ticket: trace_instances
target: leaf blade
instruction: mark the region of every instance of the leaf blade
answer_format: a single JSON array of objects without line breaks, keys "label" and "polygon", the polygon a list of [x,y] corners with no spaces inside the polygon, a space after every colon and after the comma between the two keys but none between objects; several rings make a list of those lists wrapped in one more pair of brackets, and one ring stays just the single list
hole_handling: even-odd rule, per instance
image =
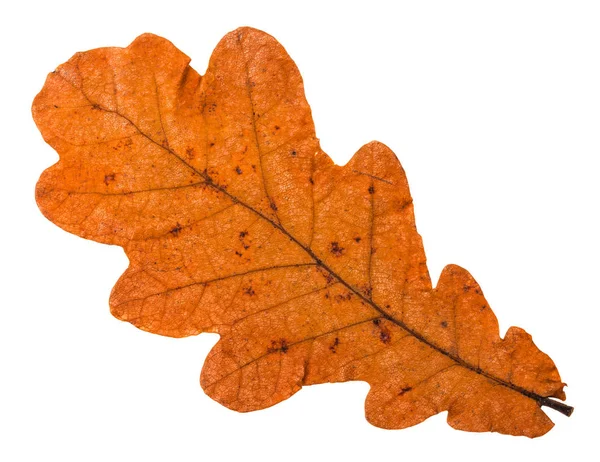
[{"label": "leaf blade", "polygon": [[527,333],[514,327],[500,340],[497,322],[475,280],[462,268],[448,265],[434,290],[429,277],[422,241],[416,229],[411,196],[403,168],[389,148],[377,141],[364,145],[344,167],[335,166],[319,147],[299,72],[283,48],[271,36],[246,27],[229,34],[218,44],[204,78],[189,67],[189,58],[164,39],[146,33],[125,49],[107,48],[78,54],[50,75],[32,110],[45,139],[58,151],[62,159],[42,175],[36,191],[38,203],[45,215],[64,229],[87,238],[123,246],[131,263],[110,294],[112,314],[150,332],[179,337],[209,331],[223,336],[208,356],[200,382],[207,393],[224,405],[244,412],[270,406],[292,395],[305,384],[363,379],[372,385],[365,407],[368,421],[385,428],[404,428],[447,409],[449,424],[459,429],[540,436],[553,425],[539,407],[551,396],[564,400],[563,384],[553,362],[535,346]]}]

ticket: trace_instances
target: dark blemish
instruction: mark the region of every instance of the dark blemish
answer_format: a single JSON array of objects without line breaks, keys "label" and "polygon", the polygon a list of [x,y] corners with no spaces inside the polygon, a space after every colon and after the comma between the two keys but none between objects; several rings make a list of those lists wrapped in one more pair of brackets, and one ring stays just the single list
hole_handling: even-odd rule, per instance
[{"label": "dark blemish", "polygon": [[272,340],[271,342],[271,346],[267,348],[267,352],[270,353],[280,352],[285,354],[289,350],[289,346],[286,339],[282,338],[279,340]]},{"label": "dark blemish", "polygon": [[312,183],[314,186],[314,181],[312,177],[309,177],[309,181],[311,185]]},{"label": "dark blemish", "polygon": [[297,154],[296,150],[292,150],[291,153],[292,156],[296,156]]},{"label": "dark blemish", "polygon": [[281,349],[280,347],[281,352],[285,354],[288,350],[289,348],[285,340],[283,338],[281,341]]},{"label": "dark blemish", "polygon": [[464,285],[463,288],[463,292],[465,292],[465,293],[469,291],[471,288],[470,286],[466,285]]},{"label": "dark blemish", "polygon": [[255,294],[255,292],[251,285],[250,286],[243,289],[244,294],[251,296],[254,296]]},{"label": "dark blemish", "polygon": [[482,293],[481,290],[477,289],[475,289],[475,293],[479,295],[483,294]]},{"label": "dark blemish", "polygon": [[384,306],[386,307],[384,308],[389,309],[390,307],[390,305],[388,304]]},{"label": "dark blemish", "polygon": [[398,394],[400,396],[401,396],[406,393],[412,390],[412,387],[408,386],[403,388],[402,388]]},{"label": "dark blemish", "polygon": [[333,342],[329,347],[329,349],[332,353],[336,353],[337,347],[339,344],[339,338],[337,337],[336,336]]},{"label": "dark blemish", "polygon": [[334,241],[330,243],[330,252],[334,255],[338,257],[342,255],[345,249],[342,247],[338,245],[340,244],[336,241]]},{"label": "dark blemish", "polygon": [[256,83],[254,81],[250,81],[252,82],[249,82],[249,84],[251,87],[255,87]]},{"label": "dark blemish", "polygon": [[389,330],[386,326],[381,325],[381,320],[379,319],[374,319],[373,322],[374,325],[379,328],[379,337],[381,342],[385,344],[389,344],[391,341],[391,334]]},{"label": "dark blemish", "polygon": [[374,194],[375,190],[374,186],[372,184],[368,189],[369,194]]},{"label": "dark blemish", "polygon": [[104,176],[104,182],[108,187],[109,182],[115,181],[115,173],[111,173]]},{"label": "dark blemish", "polygon": [[332,283],[333,282],[335,278],[334,277],[330,272],[323,270],[321,272],[325,279],[328,285]]},{"label": "dark blemish", "polygon": [[370,252],[371,254],[372,255],[376,253],[376,248],[374,247],[372,247]]},{"label": "dark blemish", "polygon": [[380,338],[381,342],[385,344],[389,344],[391,341],[391,334],[389,330],[385,327],[380,327]]},{"label": "dark blemish", "polygon": [[440,324],[442,328],[447,328],[448,326],[448,325],[447,321],[442,321]]},{"label": "dark blemish", "polygon": [[247,250],[250,246],[250,245],[246,243],[244,239],[248,235],[248,231],[241,231],[239,234],[239,240],[241,243],[244,249]]},{"label": "dark blemish", "polygon": [[92,110],[100,110],[101,108],[99,104],[95,103],[93,104],[92,105]]},{"label": "dark blemish", "polygon": [[317,271],[325,278],[328,284],[334,280],[334,278],[332,274],[330,272],[323,269],[319,267],[317,267]]},{"label": "dark blemish", "polygon": [[356,243],[360,243],[362,238],[359,236],[358,236],[354,238],[354,240]]},{"label": "dark blemish", "polygon": [[372,294],[372,288],[371,286],[367,286],[363,288],[363,293],[366,297],[370,298]]},{"label": "dark blemish", "polygon": [[345,294],[339,294],[335,296],[335,300],[338,302],[347,301],[351,300],[353,296],[353,292],[349,292]]},{"label": "dark blemish", "polygon": [[59,108],[59,106],[55,105],[54,104],[54,108]]},{"label": "dark blemish", "polygon": [[274,128],[276,131],[280,129],[281,128],[277,125],[275,125]]},{"label": "dark blemish", "polygon": [[236,166],[235,171],[238,175],[241,175],[242,173],[242,171],[240,167],[238,166]]},{"label": "dark blemish", "polygon": [[208,146],[212,147],[216,144],[213,142],[212,142],[208,144],[210,145]]},{"label": "dark blemish", "polygon": [[194,152],[194,148],[193,148],[189,147],[191,148],[186,148],[186,154],[189,160],[190,160],[194,159],[195,155]]},{"label": "dark blemish", "polygon": [[251,165],[251,168],[254,170],[252,171],[256,171],[256,165],[252,164],[254,165]]},{"label": "dark blemish", "polygon": [[400,205],[399,210],[402,211],[408,207],[408,206],[412,204],[412,200],[407,200]]},{"label": "dark blemish", "polygon": [[237,251],[235,251],[235,254],[239,256],[240,258],[243,254],[241,252]]},{"label": "dark blemish", "polygon": [[275,203],[276,202],[271,201],[270,204],[270,206],[273,211],[277,211],[278,209]]},{"label": "dark blemish", "polygon": [[482,311],[486,309],[487,307],[487,305],[482,305],[480,309],[480,311]]},{"label": "dark blemish", "polygon": [[175,227],[169,231],[173,236],[177,237],[179,234],[182,228],[182,227],[178,222]]},{"label": "dark blemish", "polygon": [[328,299],[329,299],[330,295],[329,296],[329,292],[326,292],[325,294],[325,298]]}]

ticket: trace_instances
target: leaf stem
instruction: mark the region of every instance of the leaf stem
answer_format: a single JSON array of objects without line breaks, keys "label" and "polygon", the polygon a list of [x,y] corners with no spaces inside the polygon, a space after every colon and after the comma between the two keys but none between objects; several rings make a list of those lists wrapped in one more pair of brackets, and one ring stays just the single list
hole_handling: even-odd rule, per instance
[{"label": "leaf stem", "polygon": [[540,405],[549,407],[563,414],[568,417],[573,413],[574,407],[570,406],[566,404],[552,399],[547,397],[545,397],[540,401]]}]

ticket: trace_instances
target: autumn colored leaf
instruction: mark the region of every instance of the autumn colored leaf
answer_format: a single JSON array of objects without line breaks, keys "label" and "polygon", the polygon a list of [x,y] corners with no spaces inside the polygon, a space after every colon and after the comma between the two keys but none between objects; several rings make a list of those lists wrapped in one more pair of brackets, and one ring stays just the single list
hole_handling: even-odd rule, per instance
[{"label": "autumn colored leaf", "polygon": [[214,51],[204,77],[189,67],[189,59],[165,39],[145,33],[126,48],[103,48],[77,54],[51,74],[33,104],[33,116],[46,141],[60,154],[60,161],[42,174],[36,192],[38,205],[47,218],[69,232],[100,242],[123,246],[131,264],[112,290],[110,305],[113,315],[149,332],[176,337],[216,331],[221,337],[206,359],[200,380],[206,394],[229,408],[245,412],[269,407],[295,394],[303,385],[354,380],[367,381],[371,387],[366,400],[366,418],[374,425],[388,429],[409,427],[447,409],[450,426],[467,431],[489,431],[533,437],[544,434],[554,425],[540,407],[547,406],[569,415],[573,408],[551,398],[565,399],[564,385],[552,360],[538,349],[524,330],[512,326],[502,340],[497,322],[478,284],[466,270],[451,264],[443,270],[436,288],[432,287],[422,243],[415,226],[412,200],[404,171],[392,151],[377,141],[363,146],[345,166],[336,166],[320,148],[299,72],[283,48],[268,34],[245,27],[226,35]]}]

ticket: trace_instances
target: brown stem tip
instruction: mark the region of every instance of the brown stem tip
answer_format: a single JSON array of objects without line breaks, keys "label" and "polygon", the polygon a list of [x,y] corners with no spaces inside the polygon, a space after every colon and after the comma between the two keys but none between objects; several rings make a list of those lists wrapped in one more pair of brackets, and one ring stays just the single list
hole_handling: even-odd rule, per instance
[{"label": "brown stem tip", "polygon": [[558,401],[549,398],[545,398],[540,402],[541,406],[546,406],[551,408],[569,417],[574,412],[574,407],[568,405]]}]

